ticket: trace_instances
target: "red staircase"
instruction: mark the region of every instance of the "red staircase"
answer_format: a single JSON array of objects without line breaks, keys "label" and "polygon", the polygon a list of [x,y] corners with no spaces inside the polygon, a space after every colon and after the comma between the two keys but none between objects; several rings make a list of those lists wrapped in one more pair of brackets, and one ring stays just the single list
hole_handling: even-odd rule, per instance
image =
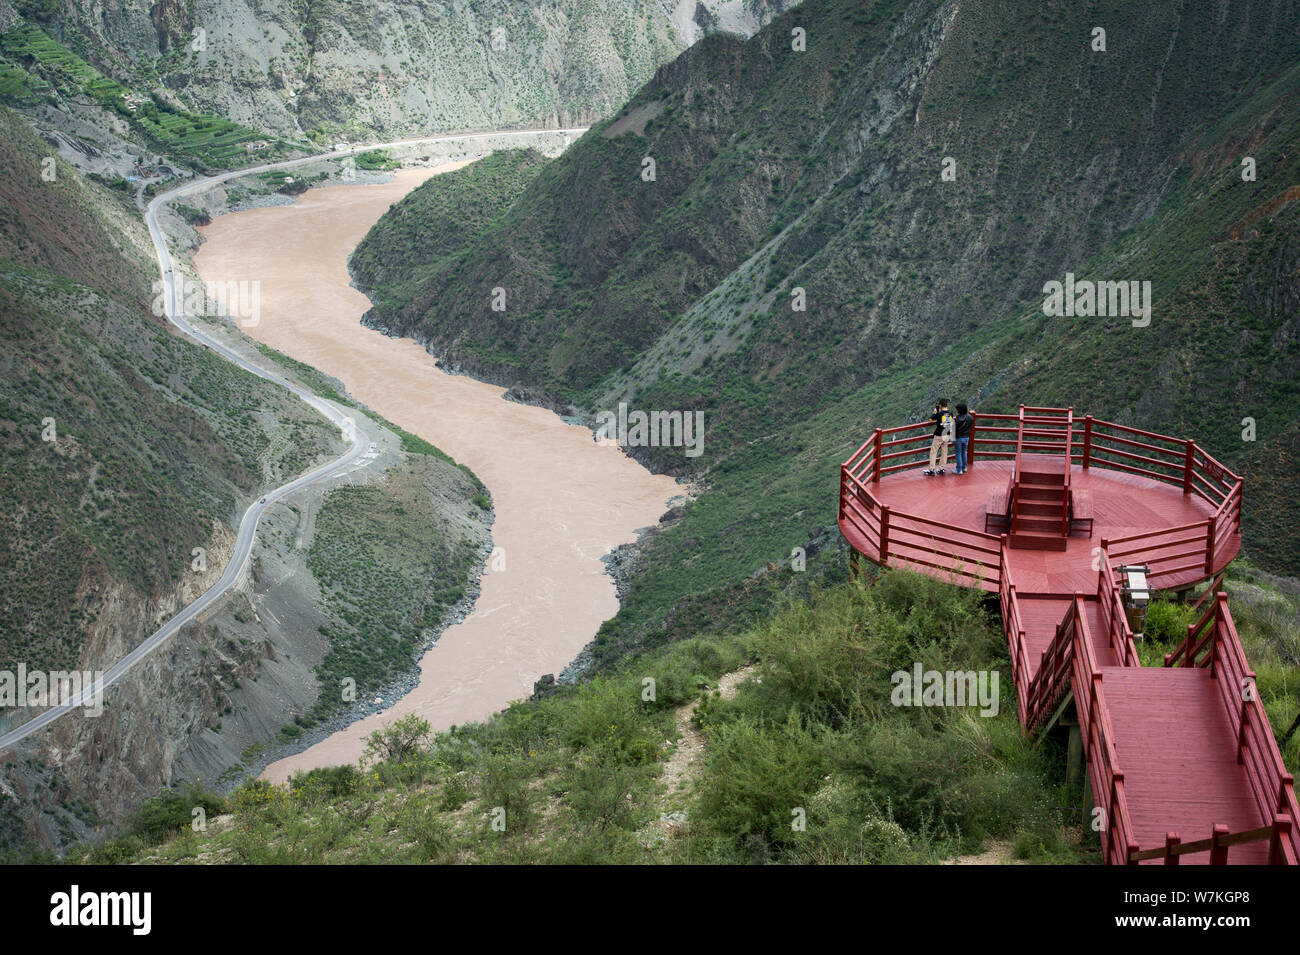
[{"label": "red staircase", "polygon": [[1027,408],[1023,404],[1020,408],[1009,525],[1010,543],[1013,548],[1065,551],[1069,534],[1069,509],[1071,446],[1073,426],[1073,409]]},{"label": "red staircase", "polygon": [[[1029,732],[1045,733],[1072,709],[1076,720],[1106,861],[1115,865],[1159,861],[1168,864],[1296,864],[1300,853],[1299,814],[1292,775],[1286,771],[1229,613],[1225,594],[1219,593],[1178,650],[1165,658],[1163,667],[1141,667],[1117,596],[1115,575],[1103,552],[1097,596],[1075,595],[1033,673],[1017,672],[1015,681],[1029,684],[1020,698],[1021,721]],[[1022,619],[1012,587],[1004,598],[1004,617],[1013,623]],[[1033,640],[1022,628],[1012,640]]]}]

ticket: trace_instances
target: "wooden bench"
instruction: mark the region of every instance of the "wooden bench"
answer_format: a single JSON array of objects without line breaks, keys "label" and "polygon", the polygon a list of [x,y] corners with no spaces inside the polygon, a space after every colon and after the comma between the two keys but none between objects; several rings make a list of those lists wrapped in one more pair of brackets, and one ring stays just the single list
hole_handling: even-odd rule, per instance
[{"label": "wooden bench", "polygon": [[1085,489],[1071,489],[1070,500],[1070,525],[1071,531],[1077,530],[1086,531],[1089,537],[1093,532],[1094,516],[1092,496],[1090,491]]},{"label": "wooden bench", "polygon": [[1012,484],[1008,483],[1004,488],[993,491],[988,498],[985,515],[985,533],[990,533],[998,527],[1006,528],[1007,522]]}]

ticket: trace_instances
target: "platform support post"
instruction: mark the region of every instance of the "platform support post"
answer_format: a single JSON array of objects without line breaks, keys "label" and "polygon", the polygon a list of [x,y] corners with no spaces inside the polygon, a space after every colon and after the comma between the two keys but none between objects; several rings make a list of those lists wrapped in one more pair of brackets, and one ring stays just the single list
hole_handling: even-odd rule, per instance
[{"label": "platform support post", "polygon": [[857,581],[859,577],[859,554],[855,547],[850,546],[849,564],[850,572],[850,580]]},{"label": "platform support post", "polygon": [[[1092,787],[1092,777],[1088,769],[1088,761],[1085,753],[1083,760],[1084,777],[1083,808],[1083,824],[1085,831],[1092,831],[1095,800]],[[1102,847],[1104,857],[1105,847],[1103,842]],[[1099,839],[1104,837],[1099,832]]]},{"label": "platform support post", "polygon": [[879,557],[881,565],[887,565],[888,559],[888,543],[890,507],[886,505],[882,505],[880,511],[880,550]]},{"label": "platform support post", "polygon": [[1067,771],[1067,783],[1072,783],[1078,779],[1082,771],[1083,759],[1083,748],[1081,730],[1076,720],[1068,724]]}]

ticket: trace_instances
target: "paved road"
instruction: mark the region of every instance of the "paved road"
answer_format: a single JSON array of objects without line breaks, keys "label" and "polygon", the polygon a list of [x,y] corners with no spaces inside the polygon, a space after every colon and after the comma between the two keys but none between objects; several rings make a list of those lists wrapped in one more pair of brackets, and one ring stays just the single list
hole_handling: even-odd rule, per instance
[{"label": "paved road", "polygon": [[510,131],[422,138],[375,145],[363,145],[297,159],[261,165],[196,180],[159,194],[149,204],[144,217],[157,253],[168,320],[183,332],[245,370],[288,389],[339,427],[350,448],[341,456],[266,494],[244,512],[231,558],[218,581],[105,672],[96,684],[0,737],[0,752],[73,710],[93,701],[96,695],[117,682],[136,665],[237,584],[251,551],[258,522],[267,509],[284,497],[305,486],[328,479],[355,463],[374,445],[354,417],[281,376],[265,370],[191,324],[183,315],[183,297],[178,294],[167,242],[158,221],[158,211],[164,204],[229,180],[263,172],[294,167],[371,150],[444,141],[526,136],[557,132],[580,135],[586,128]]}]

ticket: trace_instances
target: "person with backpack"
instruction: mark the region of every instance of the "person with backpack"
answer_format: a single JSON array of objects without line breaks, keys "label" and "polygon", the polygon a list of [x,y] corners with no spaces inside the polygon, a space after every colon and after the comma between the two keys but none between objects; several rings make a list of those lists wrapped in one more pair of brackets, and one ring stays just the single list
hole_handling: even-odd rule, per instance
[{"label": "person with backpack", "polygon": [[957,414],[954,420],[955,449],[956,465],[955,473],[959,475],[965,473],[968,469],[968,450],[974,423],[974,416],[969,413],[968,405],[960,402],[957,406]]},{"label": "person with backpack", "polygon": [[[948,445],[952,440],[953,419],[948,407],[948,400],[944,397],[935,407],[929,419],[935,424],[929,456],[929,468],[922,473],[929,476],[945,474],[948,455]],[[936,471],[936,461],[939,457],[939,466]]]}]

